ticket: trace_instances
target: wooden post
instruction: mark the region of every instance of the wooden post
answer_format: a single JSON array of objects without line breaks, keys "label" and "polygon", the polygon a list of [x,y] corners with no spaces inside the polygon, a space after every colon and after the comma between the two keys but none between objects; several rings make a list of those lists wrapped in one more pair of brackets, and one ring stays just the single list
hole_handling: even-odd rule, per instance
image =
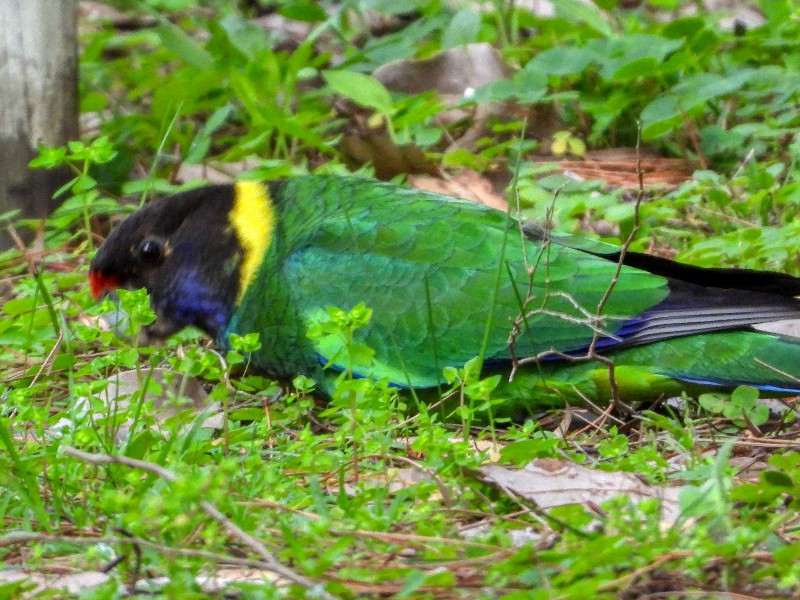
[{"label": "wooden post", "polygon": [[[0,215],[14,209],[20,209],[24,217],[42,218],[53,208],[52,193],[65,181],[63,173],[31,169],[26,165],[36,154],[37,144],[62,145],[78,136],[77,53],[77,0],[0,0],[0,127]],[[7,248],[13,243],[4,226],[0,228],[0,248]]]}]

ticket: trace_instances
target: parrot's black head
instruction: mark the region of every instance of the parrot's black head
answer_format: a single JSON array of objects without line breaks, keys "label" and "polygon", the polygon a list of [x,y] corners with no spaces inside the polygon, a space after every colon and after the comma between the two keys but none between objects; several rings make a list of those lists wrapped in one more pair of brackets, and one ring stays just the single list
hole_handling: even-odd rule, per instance
[{"label": "parrot's black head", "polygon": [[89,277],[91,291],[96,299],[118,288],[134,289],[147,288],[158,320],[148,329],[148,333],[162,338],[192,324],[215,337],[228,321],[235,307],[239,290],[242,247],[229,216],[235,201],[236,189],[234,185],[218,185],[188,191],[150,203],[124,220],[108,237],[91,263]]}]

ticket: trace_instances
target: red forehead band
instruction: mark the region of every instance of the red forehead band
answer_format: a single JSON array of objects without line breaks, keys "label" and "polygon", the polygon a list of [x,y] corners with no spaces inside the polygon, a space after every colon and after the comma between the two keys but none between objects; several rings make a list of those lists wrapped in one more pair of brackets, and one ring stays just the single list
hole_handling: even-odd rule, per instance
[{"label": "red forehead band", "polygon": [[119,280],[113,276],[108,276],[98,271],[89,271],[89,284],[92,295],[95,299],[99,299],[104,295],[119,288],[120,284]]}]

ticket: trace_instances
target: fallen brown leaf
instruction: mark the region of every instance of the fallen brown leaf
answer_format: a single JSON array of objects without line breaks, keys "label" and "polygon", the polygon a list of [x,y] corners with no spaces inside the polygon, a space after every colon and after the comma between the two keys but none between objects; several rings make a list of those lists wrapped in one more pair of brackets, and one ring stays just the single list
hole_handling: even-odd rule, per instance
[{"label": "fallen brown leaf", "polygon": [[513,469],[495,464],[485,464],[477,471],[482,480],[505,491],[534,502],[543,509],[572,504],[584,505],[601,503],[618,496],[625,496],[634,501],[657,498],[662,500],[662,522],[670,526],[679,516],[678,487],[648,485],[632,473],[604,471],[593,469],[567,461],[555,459],[535,459],[520,469]]},{"label": "fallen brown leaf", "polygon": [[444,179],[421,175],[409,175],[409,181],[414,188],[430,192],[437,193],[473,201],[506,212],[508,208],[507,201],[495,192],[490,180],[477,172],[470,170],[463,170],[452,178]]}]

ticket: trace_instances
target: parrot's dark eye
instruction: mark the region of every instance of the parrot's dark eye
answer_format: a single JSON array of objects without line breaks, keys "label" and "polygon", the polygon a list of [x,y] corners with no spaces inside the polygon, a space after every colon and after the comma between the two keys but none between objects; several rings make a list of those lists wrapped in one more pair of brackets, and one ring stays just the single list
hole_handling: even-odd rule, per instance
[{"label": "parrot's dark eye", "polygon": [[137,251],[138,257],[142,263],[149,265],[156,265],[160,263],[164,254],[164,245],[162,241],[152,238],[147,238],[141,242]]}]

